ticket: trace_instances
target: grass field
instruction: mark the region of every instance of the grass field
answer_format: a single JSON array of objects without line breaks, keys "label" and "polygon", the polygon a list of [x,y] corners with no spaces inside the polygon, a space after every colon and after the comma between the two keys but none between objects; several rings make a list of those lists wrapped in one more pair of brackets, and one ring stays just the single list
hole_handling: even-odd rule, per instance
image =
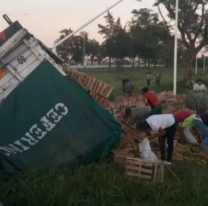
[{"label": "grass field", "polygon": [[[36,172],[10,178],[0,175],[0,200],[7,206],[153,206],[204,206],[208,205],[208,197],[207,193],[208,189],[208,177],[207,173],[208,169],[207,165],[200,164],[196,161],[178,161],[173,163],[172,169],[178,176],[180,181],[166,171],[165,172],[165,181],[163,184],[159,183],[148,183],[134,179],[130,180],[124,177],[124,173],[122,168],[111,163],[107,164],[93,165],[79,168],[74,175],[69,175],[72,173],[67,168],[57,170],[52,168],[48,171],[41,174],[35,173]],[[121,94],[121,80],[124,73],[116,72],[109,73],[107,72],[88,72],[88,74],[97,77],[114,85],[115,87],[114,96]],[[172,71],[169,69],[161,69],[163,77],[161,87],[157,88],[154,82],[152,82],[151,90],[157,91],[172,90]],[[136,89],[145,85],[145,70],[129,70],[125,71],[134,84]],[[178,83],[179,93],[183,92],[183,69],[178,72]],[[199,74],[193,79],[201,78],[205,80],[206,75],[203,71],[199,70]],[[157,69],[152,69],[152,73],[156,73]]]},{"label": "grass field", "polygon": [[[124,74],[127,74],[129,78],[135,86],[135,90],[139,90],[140,87],[146,86],[146,77],[145,75],[147,70],[143,68],[141,69],[135,69],[133,70],[131,69],[120,72],[114,72],[116,71],[108,72],[99,72],[101,71],[85,72],[88,74],[111,84],[115,87],[114,94],[113,92],[114,97],[118,96],[118,95],[122,94],[122,88],[121,81]],[[172,69],[162,68],[151,68],[150,70],[152,73],[152,78],[155,78],[156,72],[160,71],[162,75],[161,87],[157,87],[155,83],[155,80],[153,79],[150,86],[150,89],[156,92],[167,91],[172,91],[173,89],[173,71]],[[180,93],[184,93],[184,72],[184,68],[178,68],[177,77],[177,93],[182,94]],[[202,68],[198,68],[198,73],[199,74],[195,75],[193,70],[193,79],[196,80],[200,78],[204,81],[207,87],[208,85],[208,69],[204,72]]]}]

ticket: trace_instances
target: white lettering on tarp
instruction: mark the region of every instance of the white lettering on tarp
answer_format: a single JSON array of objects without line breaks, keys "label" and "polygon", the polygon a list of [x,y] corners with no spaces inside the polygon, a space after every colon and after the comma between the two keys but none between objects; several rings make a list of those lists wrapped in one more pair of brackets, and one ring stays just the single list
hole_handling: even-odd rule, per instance
[{"label": "white lettering on tarp", "polygon": [[36,123],[35,125],[34,125],[29,129],[31,130],[29,130],[32,135],[35,134],[36,135],[38,139],[42,139],[47,133],[46,131],[42,131],[38,126]]},{"label": "white lettering on tarp", "polygon": [[33,146],[35,145],[54,128],[56,127],[57,123],[59,123],[63,117],[67,115],[68,113],[68,108],[62,103],[57,103],[54,107],[47,112],[45,116],[44,116],[40,119],[40,123],[39,127],[38,124],[34,124],[29,130],[22,138],[16,141],[12,144],[9,144],[9,146],[4,146],[0,147],[0,150],[3,151],[6,156],[11,156],[9,155],[14,154],[21,153],[28,150]]},{"label": "white lettering on tarp", "polygon": [[47,131],[51,131],[56,125],[51,122],[45,117],[45,116],[41,118],[41,121],[43,125]]},{"label": "white lettering on tarp", "polygon": [[0,147],[0,149],[5,151],[8,153],[4,154],[8,156],[13,153],[14,154],[20,153],[23,151],[21,150],[12,144],[9,144],[9,146]]},{"label": "white lettering on tarp", "polygon": [[63,103],[59,103],[55,105],[55,109],[58,111],[62,110],[61,109],[61,107],[63,111],[60,113],[64,116],[68,113],[68,109]]},{"label": "white lettering on tarp", "polygon": [[4,152],[6,156],[9,156],[11,152],[10,150],[4,147],[0,147],[0,150]]},{"label": "white lettering on tarp", "polygon": [[25,151],[26,151],[30,148],[26,146],[21,143],[20,140],[18,140],[13,143],[17,145],[20,147]]},{"label": "white lettering on tarp", "polygon": [[[34,145],[39,142],[37,141],[39,140],[37,140],[33,137],[32,136],[28,131],[25,135],[26,136],[24,137],[20,139],[24,139],[23,138],[26,139],[25,137],[27,137],[29,138],[28,141],[32,140],[31,141],[31,143],[29,144]],[[26,140],[25,139],[25,141],[26,141]]]},{"label": "white lettering on tarp", "polygon": [[26,142],[30,145],[32,146],[38,143],[38,141],[30,139],[31,138],[28,139],[24,137],[23,138],[22,136],[21,141],[25,141]]},{"label": "white lettering on tarp", "polygon": [[62,115],[58,115],[54,110],[55,109],[51,109],[47,114],[48,119],[49,118],[52,118],[53,120],[53,122],[57,123],[62,119]]}]

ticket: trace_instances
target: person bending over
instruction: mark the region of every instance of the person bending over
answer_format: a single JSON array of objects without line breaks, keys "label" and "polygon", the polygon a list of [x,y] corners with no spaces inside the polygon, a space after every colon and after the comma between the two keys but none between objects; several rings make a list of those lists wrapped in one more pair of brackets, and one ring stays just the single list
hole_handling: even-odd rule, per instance
[{"label": "person bending over", "polygon": [[[174,139],[177,128],[178,123],[173,114],[163,114],[161,115],[155,115],[148,117],[145,121],[141,121],[136,125],[136,129],[142,132],[146,132],[147,136],[151,137],[150,138],[154,137],[159,136],[159,141],[161,156],[161,160],[164,161],[166,162],[164,163],[171,165],[173,152],[174,148]],[[168,145],[167,156],[166,158],[165,146],[165,142],[166,138]],[[151,131],[153,132],[157,132],[153,135],[151,135]]]},{"label": "person bending over", "polygon": [[135,124],[138,121],[144,118],[145,116],[146,115],[151,112],[151,108],[146,106],[140,106],[138,107],[132,108],[128,108],[125,110],[125,114],[124,116],[125,118],[129,118],[128,124],[129,123],[131,125]]},{"label": "person bending over", "polygon": [[199,115],[194,114],[187,118],[186,118],[182,124],[182,127],[192,127],[194,126],[199,130],[203,137],[201,146],[200,151],[201,152],[203,152],[204,148],[208,146],[208,112],[203,112],[205,113],[197,114]]},{"label": "person bending over", "polygon": [[[149,91],[150,90],[146,87],[145,87],[143,88],[142,88],[141,92],[144,98],[144,102],[146,106],[149,105],[152,109],[151,113],[148,114],[149,116],[157,114],[162,114],[162,106],[160,102],[154,93]],[[147,115],[146,119],[148,117]]]},{"label": "person bending over", "polygon": [[[197,113],[195,111],[186,109],[185,111],[185,109],[174,113],[174,115],[178,123],[178,125],[180,136],[180,142],[183,144],[185,144],[186,140],[185,139],[184,130],[185,128],[181,126],[182,124],[185,120],[186,119],[192,115]],[[198,137],[198,139],[200,135],[199,134],[195,127],[191,127],[191,128]]]}]

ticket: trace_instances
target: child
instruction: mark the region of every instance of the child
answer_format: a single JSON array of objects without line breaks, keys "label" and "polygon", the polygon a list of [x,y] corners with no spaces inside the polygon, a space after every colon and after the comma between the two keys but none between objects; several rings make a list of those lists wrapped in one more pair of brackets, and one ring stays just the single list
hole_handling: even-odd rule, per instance
[{"label": "child", "polygon": [[[141,121],[137,124],[136,129],[142,132],[146,132],[147,134],[150,138],[154,137],[159,136],[159,140],[161,156],[161,160],[166,160],[165,163],[169,165],[171,165],[172,158],[174,146],[174,139],[177,128],[178,123],[174,116],[171,114],[163,114],[161,115],[155,115],[148,117],[145,121]],[[167,157],[166,159],[165,148],[165,141],[167,138],[168,148],[167,153]],[[152,137],[150,131],[155,132],[156,132]]]}]

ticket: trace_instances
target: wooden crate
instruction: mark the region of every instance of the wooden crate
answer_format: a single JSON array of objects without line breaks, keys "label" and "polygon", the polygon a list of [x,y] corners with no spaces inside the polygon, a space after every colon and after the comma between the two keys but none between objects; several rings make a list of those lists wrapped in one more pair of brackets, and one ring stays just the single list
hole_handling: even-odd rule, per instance
[{"label": "wooden crate", "polygon": [[112,151],[114,155],[114,162],[122,165],[125,166],[126,158],[129,157],[134,157],[134,154],[129,152],[130,151],[128,151],[124,149],[116,149]]},{"label": "wooden crate", "polygon": [[125,174],[128,178],[129,177],[137,178],[145,180],[152,181],[157,182],[155,181],[163,182],[164,176],[164,163],[156,163],[143,160],[139,158],[132,158],[128,157],[126,158],[125,169]]},{"label": "wooden crate", "polygon": [[69,76],[75,81],[79,84],[85,89],[88,91],[89,91],[104,97],[107,98],[109,98],[112,93],[114,89],[115,88],[111,85],[95,78],[78,71],[70,69],[68,65],[62,65],[63,67],[63,69],[67,74]]}]

